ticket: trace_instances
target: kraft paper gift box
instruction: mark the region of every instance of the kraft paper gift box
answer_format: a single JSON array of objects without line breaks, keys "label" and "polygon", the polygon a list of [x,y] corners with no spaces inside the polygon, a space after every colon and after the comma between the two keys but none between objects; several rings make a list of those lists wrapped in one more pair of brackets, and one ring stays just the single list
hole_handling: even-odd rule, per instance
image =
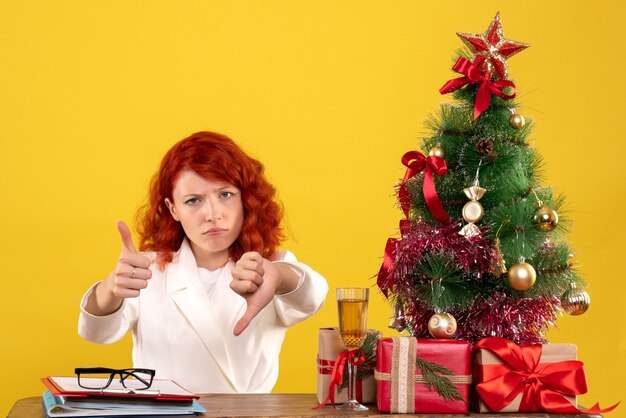
[{"label": "kraft paper gift box", "polygon": [[[517,370],[525,372],[526,366],[519,365],[528,363],[532,369],[536,359],[531,358],[534,356],[539,358],[538,365],[528,373],[528,378],[524,377],[523,382],[533,383],[538,373],[544,375],[549,374],[551,370],[545,368],[546,365],[557,366],[560,370],[555,370],[557,374],[563,374],[563,369],[581,368],[578,372],[579,386],[583,386],[586,392],[586,383],[581,363],[576,361],[577,347],[572,344],[547,344],[534,346],[540,353],[530,354],[531,346],[519,346],[508,340],[498,337],[490,337],[479,342],[474,349],[472,366],[474,390],[475,394],[473,408],[479,412],[540,412],[543,408],[532,401],[530,406],[522,407],[523,392],[514,393],[500,393],[494,397],[493,394],[484,383],[495,378],[497,392],[506,391],[505,385],[501,384],[504,373]],[[509,346],[513,365],[507,365],[503,359],[485,347],[494,342],[501,347]],[[560,397],[575,407],[577,403],[577,396],[560,395]],[[501,409],[490,409],[489,404],[495,408],[506,403]]]},{"label": "kraft paper gift box", "polygon": [[[417,339],[411,337],[392,337],[378,340],[375,375],[377,382],[377,404],[380,412],[403,413],[468,413],[468,398],[471,379],[470,372],[470,346],[468,342],[451,340]],[[433,387],[431,391],[425,385],[422,373],[416,366],[416,356],[431,363],[444,367],[453,373],[447,377],[456,389],[462,399],[445,399]]]},{"label": "kraft paper gift box", "polygon": [[[317,394],[318,402],[322,402],[327,398],[329,389],[330,380],[335,360],[339,354],[345,350],[340,338],[339,332],[337,327],[330,327],[326,328],[320,328],[318,336],[317,380]],[[376,383],[373,374],[362,380],[356,380],[356,397],[359,402],[364,403],[376,403]],[[343,404],[347,399],[348,387],[341,390],[335,387],[335,404]],[[368,334],[373,332],[379,334],[379,332],[374,330],[368,330]]]}]

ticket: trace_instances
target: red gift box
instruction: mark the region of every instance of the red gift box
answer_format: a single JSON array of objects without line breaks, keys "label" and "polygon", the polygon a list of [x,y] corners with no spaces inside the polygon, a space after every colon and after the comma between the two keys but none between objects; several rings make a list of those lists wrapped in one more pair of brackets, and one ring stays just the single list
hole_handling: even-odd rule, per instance
[{"label": "red gift box", "polygon": [[[470,367],[470,346],[468,342],[451,340],[416,339],[412,337],[394,337],[379,340],[377,346],[377,356],[375,373],[377,388],[377,404],[380,412],[403,413],[467,413],[469,388],[471,382]],[[452,372],[451,376],[446,376],[454,386],[463,399],[459,400],[444,399],[434,388],[430,389],[426,387],[423,376],[416,366],[416,356],[429,362],[446,368]]]},{"label": "red gift box", "polygon": [[519,346],[512,341],[499,337],[489,337],[478,342],[474,348],[472,369],[479,412],[542,412],[572,414],[587,413],[603,413],[611,411],[618,405],[602,410],[597,404],[585,411],[579,410],[576,404],[576,395],[587,393],[587,384],[582,362],[576,360],[576,346],[571,344],[555,344]]}]

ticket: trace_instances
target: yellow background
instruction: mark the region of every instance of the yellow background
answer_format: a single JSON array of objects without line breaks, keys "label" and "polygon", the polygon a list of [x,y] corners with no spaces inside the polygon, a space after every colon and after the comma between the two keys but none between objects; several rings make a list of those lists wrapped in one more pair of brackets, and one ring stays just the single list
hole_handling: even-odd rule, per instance
[{"label": "yellow background", "polygon": [[[115,220],[131,220],[162,155],[175,141],[198,130],[215,130],[232,136],[249,152],[264,162],[286,208],[286,224],[292,237],[286,246],[328,278],[331,290],[322,312],[289,331],[283,350],[277,392],[314,392],[317,328],[336,324],[335,287],[373,285],[387,237],[394,234],[401,213],[395,205],[394,185],[404,172],[399,158],[424,136],[423,119],[444,100],[437,89],[454,74],[450,70],[455,51],[462,45],[455,32],[483,32],[500,9],[506,37],[533,45],[510,60],[510,72],[517,84],[523,114],[534,117],[537,125],[532,143],[546,158],[545,183],[566,194],[574,225],[570,236],[582,274],[588,281],[592,304],[586,316],[561,318],[550,341],[576,343],[588,374],[590,393],[581,399],[586,406],[597,400],[606,405],[625,398],[626,354],[625,309],[626,287],[622,268],[626,195],[624,167],[624,28],[625,3],[617,0],[582,3],[551,1],[426,2],[422,1],[99,1],[57,0],[0,2],[0,237],[1,274],[0,413],[6,414],[16,399],[43,393],[40,376],[70,374],[77,365],[130,366],[130,340],[104,347],[81,340],[76,333],[78,303],[86,288],[112,270],[120,247]],[[387,331],[390,309],[379,293],[372,291],[369,326]],[[624,405],[610,416],[626,416]]]}]

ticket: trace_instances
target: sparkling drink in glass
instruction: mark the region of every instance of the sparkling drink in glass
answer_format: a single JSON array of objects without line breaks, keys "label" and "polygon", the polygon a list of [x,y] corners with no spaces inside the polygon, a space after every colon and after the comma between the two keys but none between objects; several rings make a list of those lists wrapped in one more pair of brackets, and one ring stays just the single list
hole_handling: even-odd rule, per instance
[{"label": "sparkling drink in glass", "polygon": [[[339,330],[342,342],[347,351],[351,351],[360,348],[366,336],[367,328],[367,316],[369,289],[365,288],[339,288],[336,292],[338,307]],[[348,370],[348,400],[343,404],[337,407],[337,409],[354,411],[367,410],[368,408],[360,404],[356,399],[356,366],[348,362],[347,366]]]}]

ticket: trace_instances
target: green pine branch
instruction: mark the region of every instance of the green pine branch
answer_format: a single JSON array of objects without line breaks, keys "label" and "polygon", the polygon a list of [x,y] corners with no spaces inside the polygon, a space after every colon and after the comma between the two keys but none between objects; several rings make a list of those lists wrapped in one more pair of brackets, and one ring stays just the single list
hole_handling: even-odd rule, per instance
[{"label": "green pine branch", "polygon": [[452,371],[438,364],[430,362],[420,357],[416,357],[416,368],[420,370],[423,377],[426,388],[430,391],[435,390],[440,396],[449,401],[457,400],[461,400],[465,402],[465,400],[451,381],[447,376],[453,375]]},{"label": "green pine branch", "polygon": [[414,280],[412,298],[424,301],[434,308],[438,308],[442,310],[449,310],[460,307],[468,308],[478,293],[480,285],[473,280],[467,280],[464,274],[454,263],[454,255],[447,251],[425,254],[423,258],[414,268]]}]

